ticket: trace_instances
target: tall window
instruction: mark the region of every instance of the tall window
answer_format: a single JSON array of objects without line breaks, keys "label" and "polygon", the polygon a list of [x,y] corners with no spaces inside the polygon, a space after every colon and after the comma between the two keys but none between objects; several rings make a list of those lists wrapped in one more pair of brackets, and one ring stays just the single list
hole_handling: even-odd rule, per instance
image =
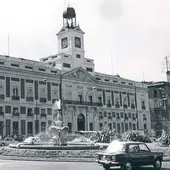
[{"label": "tall window", "polygon": [[98,103],[101,103],[102,101],[101,97],[98,97]]},{"label": "tall window", "polygon": [[13,96],[19,96],[18,93],[18,88],[16,87],[14,88],[13,89]]},{"label": "tall window", "polygon": [[152,91],[154,92],[154,98],[157,98],[158,97],[157,90]]},{"label": "tall window", "polygon": [[89,102],[92,103],[92,96],[89,96]]},{"label": "tall window", "polygon": [[79,101],[82,102],[82,95],[77,96],[79,97]]}]

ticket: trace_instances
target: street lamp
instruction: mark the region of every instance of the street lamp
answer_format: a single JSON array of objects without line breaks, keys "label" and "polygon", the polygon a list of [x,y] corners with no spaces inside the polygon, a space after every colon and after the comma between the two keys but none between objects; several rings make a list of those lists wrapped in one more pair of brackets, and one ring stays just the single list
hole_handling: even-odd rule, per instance
[{"label": "street lamp", "polygon": [[87,132],[88,130],[88,122],[87,109],[88,109],[87,104],[88,100],[87,102],[87,96],[89,92],[89,91],[97,89],[95,88],[97,87],[93,87],[93,88],[88,90],[85,97],[86,103],[85,101],[86,105],[86,122]]}]

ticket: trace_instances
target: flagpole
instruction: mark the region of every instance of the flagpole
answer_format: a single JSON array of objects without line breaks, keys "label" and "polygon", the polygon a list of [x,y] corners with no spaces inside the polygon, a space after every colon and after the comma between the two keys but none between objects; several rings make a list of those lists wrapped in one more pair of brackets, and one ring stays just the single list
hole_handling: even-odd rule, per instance
[{"label": "flagpole", "polygon": [[8,32],[8,57],[10,55],[9,50],[10,52],[10,37]]}]

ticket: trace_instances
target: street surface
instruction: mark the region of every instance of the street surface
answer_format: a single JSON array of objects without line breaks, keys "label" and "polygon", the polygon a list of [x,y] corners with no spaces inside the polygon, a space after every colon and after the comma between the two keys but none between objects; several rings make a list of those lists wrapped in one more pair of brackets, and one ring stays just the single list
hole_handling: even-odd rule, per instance
[{"label": "street surface", "polygon": [[[0,160],[0,170],[36,170],[72,170],[92,170],[104,170],[102,166],[101,166],[96,163],[88,163],[70,162],[47,162],[29,161],[18,161],[4,160]],[[170,162],[165,162],[163,164],[163,168],[160,170],[170,170]],[[146,167],[144,168],[140,168],[140,170],[155,170],[151,167]],[[120,168],[114,168],[113,169],[117,170]],[[139,170],[139,168],[137,169]]]}]

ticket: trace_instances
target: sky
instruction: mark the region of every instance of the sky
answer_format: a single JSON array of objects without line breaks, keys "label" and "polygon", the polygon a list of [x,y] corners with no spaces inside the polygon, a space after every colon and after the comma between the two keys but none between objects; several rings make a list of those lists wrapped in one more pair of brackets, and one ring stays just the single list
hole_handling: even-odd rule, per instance
[{"label": "sky", "polygon": [[62,14],[68,4],[75,9],[78,22],[81,28],[85,33],[85,54],[87,58],[94,59],[95,65],[95,71],[110,74],[118,74],[122,77],[133,80],[140,81],[166,81],[166,72],[165,57],[170,55],[170,0],[0,0],[0,55],[8,55],[8,49],[10,56],[35,60],[51,55],[57,54],[57,39],[56,35],[62,26]]}]

